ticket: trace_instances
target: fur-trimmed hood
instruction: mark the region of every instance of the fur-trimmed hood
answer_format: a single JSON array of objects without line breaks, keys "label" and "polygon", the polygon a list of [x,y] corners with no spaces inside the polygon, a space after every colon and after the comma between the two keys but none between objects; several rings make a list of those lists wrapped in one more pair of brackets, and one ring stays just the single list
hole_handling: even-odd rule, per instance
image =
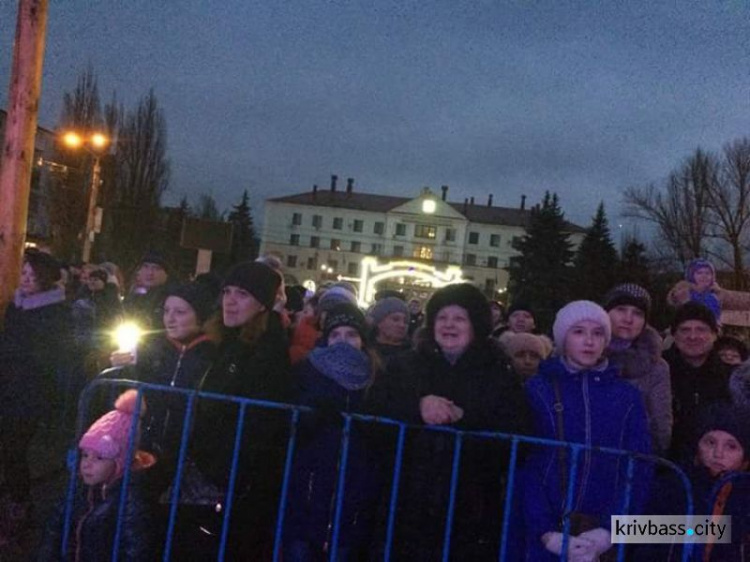
[{"label": "fur-trimmed hood", "polygon": [[611,362],[619,367],[621,371],[621,377],[625,379],[635,379],[644,377],[650,373],[656,363],[660,361],[662,350],[662,339],[656,330],[647,324],[641,334],[634,340],[629,348],[622,350],[608,350],[607,356]]}]

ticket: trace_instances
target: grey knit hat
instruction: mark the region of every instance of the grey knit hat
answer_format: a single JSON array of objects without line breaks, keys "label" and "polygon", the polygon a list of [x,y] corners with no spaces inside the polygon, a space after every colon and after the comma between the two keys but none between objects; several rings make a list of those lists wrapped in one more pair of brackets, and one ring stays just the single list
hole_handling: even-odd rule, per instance
[{"label": "grey knit hat", "polygon": [[387,297],[379,301],[373,306],[368,315],[372,320],[374,325],[376,326],[388,316],[395,313],[404,313],[408,319],[409,314],[408,305],[401,299],[394,297]]}]

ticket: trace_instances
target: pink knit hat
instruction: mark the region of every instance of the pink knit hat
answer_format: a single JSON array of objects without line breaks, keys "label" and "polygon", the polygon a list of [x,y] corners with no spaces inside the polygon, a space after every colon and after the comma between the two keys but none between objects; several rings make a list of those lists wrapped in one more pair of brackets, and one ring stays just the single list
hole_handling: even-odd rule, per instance
[{"label": "pink knit hat", "polygon": [[[124,471],[130,432],[132,425],[138,394],[136,390],[131,389],[120,395],[115,403],[115,410],[110,411],[95,422],[82,437],[79,443],[79,448],[91,450],[105,458],[115,460],[116,464],[115,478],[121,476]],[[140,415],[143,416],[145,412],[145,402],[141,402]],[[134,451],[137,447],[139,438],[138,430],[136,430]]]}]

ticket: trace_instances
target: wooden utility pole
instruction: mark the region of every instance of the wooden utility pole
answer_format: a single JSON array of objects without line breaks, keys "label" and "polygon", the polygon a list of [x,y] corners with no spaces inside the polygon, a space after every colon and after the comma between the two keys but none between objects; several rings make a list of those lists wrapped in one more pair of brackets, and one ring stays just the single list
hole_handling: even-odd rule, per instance
[{"label": "wooden utility pole", "polygon": [[0,321],[19,281],[26,232],[31,176],[40,92],[48,6],[48,0],[19,0],[17,23],[8,100],[8,112],[0,160]]}]

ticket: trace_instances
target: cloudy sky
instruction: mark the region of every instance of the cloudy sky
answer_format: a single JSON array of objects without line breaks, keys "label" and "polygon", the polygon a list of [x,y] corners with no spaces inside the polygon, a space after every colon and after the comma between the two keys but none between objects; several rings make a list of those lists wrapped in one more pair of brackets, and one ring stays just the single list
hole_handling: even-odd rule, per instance
[{"label": "cloudy sky", "polygon": [[[717,151],[727,141],[750,134],[750,4],[744,0],[659,2],[583,2],[516,0],[376,1],[266,0],[93,2],[68,0],[50,2],[39,124],[53,129],[58,120],[63,92],[73,90],[78,75],[90,63],[98,75],[103,102],[114,92],[130,106],[153,86],[166,115],[173,175],[167,202],[211,192],[223,209],[238,200],[244,188],[259,211],[265,198],[328,185],[331,173],[356,178],[355,190],[416,196],[422,186],[450,185],[450,200],[473,196],[484,203],[491,192],[497,205],[516,206],[525,193],[533,203],[548,189],[558,192],[568,218],[586,225],[601,199],[617,224],[623,187],[661,180],[698,146]],[[17,4],[16,0],[0,0],[0,104],[6,104]]]}]

